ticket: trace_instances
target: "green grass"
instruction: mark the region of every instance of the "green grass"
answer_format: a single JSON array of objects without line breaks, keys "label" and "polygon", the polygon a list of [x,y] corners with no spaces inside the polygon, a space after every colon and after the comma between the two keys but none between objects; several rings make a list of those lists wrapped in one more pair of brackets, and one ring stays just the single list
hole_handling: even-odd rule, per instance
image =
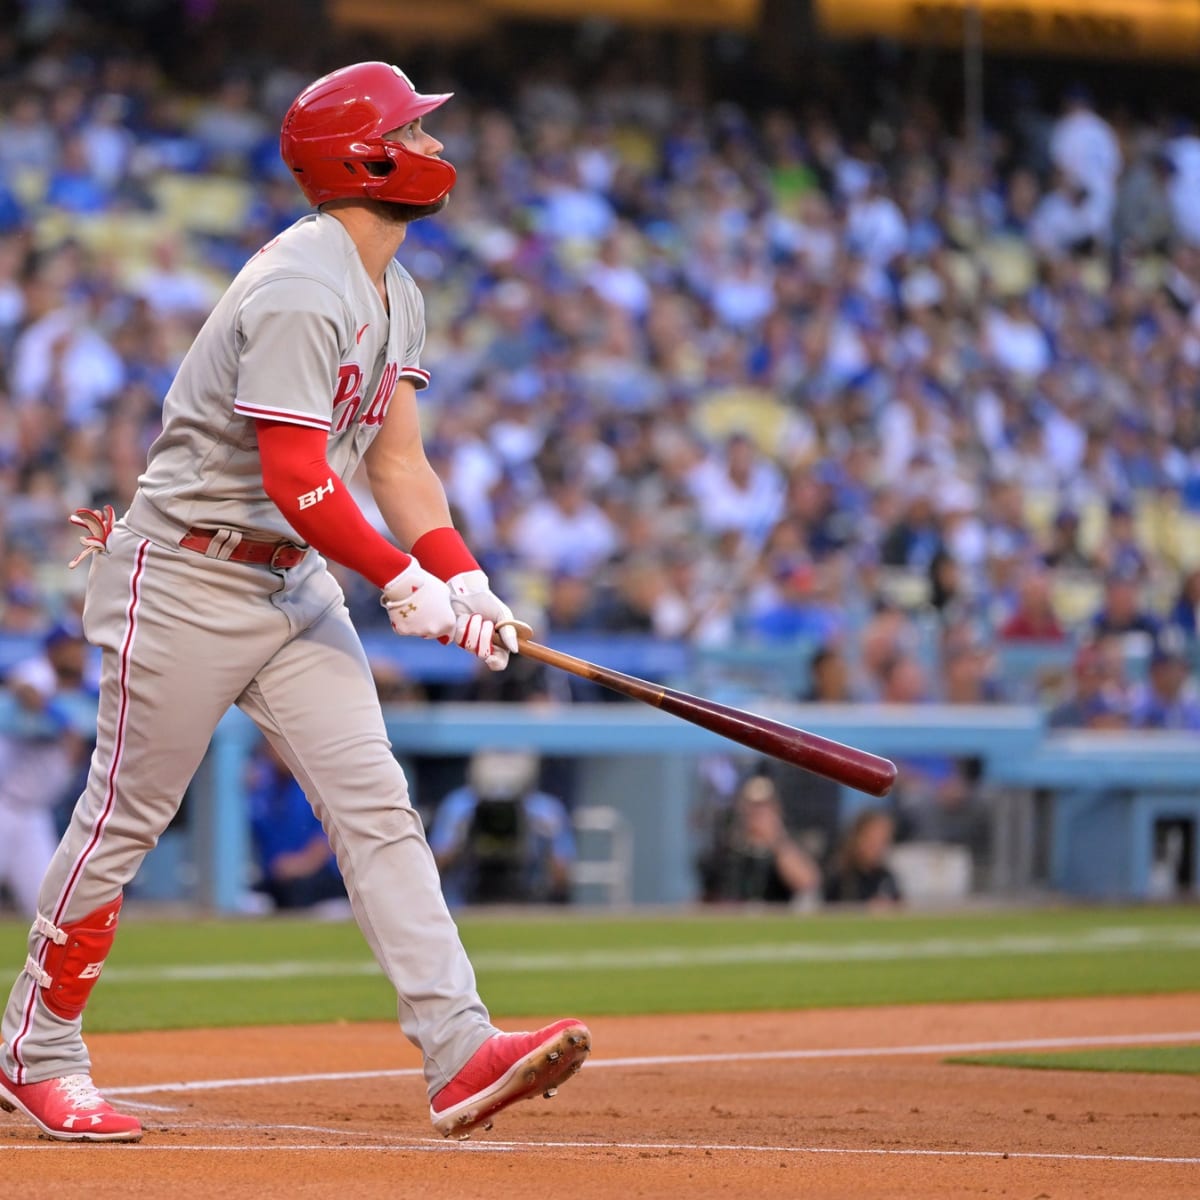
[{"label": "green grass", "polygon": [[[1200,910],[1193,908],[1073,909],[930,915],[775,915],[711,912],[688,916],[597,917],[589,915],[463,916],[459,927],[477,970],[481,992],[494,1013],[507,1017],[561,1013],[591,1016],[639,1013],[789,1009],[829,1006],[1200,991]],[[371,963],[365,944],[354,924],[285,919],[170,921],[143,919],[133,910],[123,918],[120,936],[89,1008],[89,1028],[94,1031],[393,1018],[396,996]],[[0,963],[16,969],[24,956],[25,926],[0,922]]]},{"label": "green grass", "polygon": [[1107,1072],[1200,1075],[1200,1045],[1174,1047],[1161,1046],[1046,1053],[1010,1053],[947,1058],[950,1063],[1049,1070],[1096,1071]]}]

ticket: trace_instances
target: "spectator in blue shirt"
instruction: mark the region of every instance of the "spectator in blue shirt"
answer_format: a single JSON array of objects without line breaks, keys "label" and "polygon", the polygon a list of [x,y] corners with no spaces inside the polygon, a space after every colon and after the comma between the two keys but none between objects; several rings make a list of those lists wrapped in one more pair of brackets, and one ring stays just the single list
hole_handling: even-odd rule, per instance
[{"label": "spectator in blue shirt", "polygon": [[428,840],[442,875],[443,891],[450,905],[516,902],[565,903],[569,898],[569,874],[577,853],[570,816],[561,799],[536,789],[539,759],[524,751],[495,750],[478,752],[470,762],[467,785],[445,795],[436,813]]},{"label": "spectator in blue shirt", "polygon": [[1138,543],[1132,508],[1126,500],[1117,499],[1110,502],[1108,513],[1108,523],[1104,541],[1099,554],[1100,561],[1109,574],[1132,580],[1145,580],[1149,572],[1149,564],[1145,553]]},{"label": "spectator in blue shirt", "polygon": [[1196,639],[1200,631],[1200,568],[1195,568],[1188,573],[1181,582],[1177,598],[1170,614],[1171,624],[1179,628],[1189,639]]},{"label": "spectator in blue shirt", "polygon": [[92,174],[82,142],[77,139],[71,139],[64,143],[59,164],[50,176],[47,186],[45,201],[47,205],[63,209],[72,213],[86,215],[101,213],[109,206],[110,196],[107,188]]},{"label": "spectator in blue shirt", "polygon": [[20,202],[8,184],[0,176],[0,236],[4,236],[18,230],[25,218],[25,214]]},{"label": "spectator in blue shirt", "polygon": [[826,598],[827,581],[822,579],[820,567],[804,559],[785,557],[772,564],[772,591],[752,615],[748,624],[753,634],[764,640],[774,642],[789,642],[807,640],[824,644],[836,638],[842,631],[842,619],[835,606]]},{"label": "spectator in blue shirt", "polygon": [[1111,571],[1106,578],[1104,597],[1101,607],[1093,619],[1093,634],[1098,638],[1115,635],[1141,634],[1149,638],[1157,638],[1161,623],[1155,615],[1141,606],[1140,585],[1136,574],[1127,569]]},{"label": "spectator in blue shirt", "polygon": [[1119,643],[1116,639],[1108,638],[1085,644],[1079,648],[1073,665],[1071,693],[1048,713],[1047,722],[1050,729],[1084,728],[1095,729],[1124,729],[1129,725],[1129,708],[1122,672],[1122,661]]},{"label": "spectator in blue shirt", "polygon": [[1132,707],[1132,725],[1137,728],[1194,731],[1200,731],[1200,700],[1194,680],[1190,679],[1189,664],[1182,638],[1173,630],[1168,630],[1160,637],[1152,653],[1145,682],[1135,692]]},{"label": "spectator in blue shirt", "polygon": [[330,844],[302,789],[280,757],[268,743],[252,759],[248,800],[252,833],[261,879],[257,887],[271,898],[278,909],[299,909],[330,901],[346,901],[346,893]]}]

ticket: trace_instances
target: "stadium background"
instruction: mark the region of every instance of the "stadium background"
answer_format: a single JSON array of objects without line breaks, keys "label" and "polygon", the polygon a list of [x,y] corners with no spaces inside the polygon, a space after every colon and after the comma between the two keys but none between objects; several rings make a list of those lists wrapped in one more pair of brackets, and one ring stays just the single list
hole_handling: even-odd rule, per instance
[{"label": "stadium background", "polygon": [[[81,504],[128,503],[176,363],[221,287],[250,253],[304,210],[276,152],[277,118],[303,81],[333,64],[394,49],[428,85],[459,93],[441,131],[462,178],[446,217],[414,226],[405,261],[428,295],[426,438],[464,529],[494,579],[541,631],[608,664],[750,705],[806,699],[951,707],[872,720],[873,709],[796,718],[905,759],[895,806],[901,840],[967,845],[973,888],[1147,895],[1195,889],[1195,824],[1147,816],[1152,862],[1081,850],[1072,823],[1095,803],[1046,794],[1058,775],[1094,783],[1094,742],[1038,750],[1055,768],[1017,781],[1004,774],[1020,756],[997,730],[1023,720],[1032,756],[1044,725],[1115,730],[1200,724],[1195,678],[1200,529],[1197,137],[1188,112],[1192,68],[1060,56],[1091,44],[1048,25],[1033,57],[977,54],[996,33],[995,5],[962,22],[962,47],[827,39],[821,24],[854,29],[871,5],[685,6],[632,4],[574,23],[568,6],[519,21],[521,5],[443,4],[434,18],[402,5],[307,5],[280,22],[267,4],[15,6],[8,30],[1,174],[4,404],[1,660],[11,666],[81,599],[64,513]],[[413,702],[548,699],[580,730],[556,738],[591,761],[548,768],[548,784],[578,807],[619,807],[600,823],[633,840],[619,894],[670,902],[699,894],[695,863],[749,760],[708,761],[721,747],[652,729],[687,758],[619,759],[565,703],[604,696],[537,671],[518,671],[499,694],[463,657],[393,639],[371,589],[346,576],[351,606],[390,693]],[[141,882],[147,896],[193,895],[230,909],[244,883],[241,773],[228,764],[202,806],[189,805]],[[461,781],[464,753],[481,737],[510,738],[522,716],[398,711],[397,736],[424,812]],[[859,800],[824,794],[794,772],[781,781],[790,824],[807,826],[814,854],[828,857]],[[1145,677],[1160,641],[1191,666],[1175,701],[1157,703]],[[1146,781],[1141,736],[1103,748],[1114,788]],[[1072,98],[1105,121],[1094,170],[1088,133],[1062,133]],[[832,651],[836,678],[825,695],[809,675],[817,651]],[[1088,199],[1068,195],[1073,154],[1090,174]],[[1126,798],[1112,811],[1111,838],[1127,843]],[[625,799],[660,792],[665,820]],[[430,719],[450,728],[442,748],[423,743]],[[1185,761],[1168,789],[1193,783]]]},{"label": "stadium background", "polygon": [[[446,214],[414,227],[403,256],[428,299],[426,437],[462,524],[502,593],[557,646],[785,717],[900,759],[897,865],[911,900],[957,904],[956,915],[764,913],[756,906],[674,917],[621,904],[694,901],[704,886],[696,867],[754,762],[694,732],[536,672],[518,672],[499,693],[460,655],[391,638],[373,594],[345,578],[420,805],[431,820],[480,739],[542,751],[546,778],[581,815],[575,915],[464,915],[461,923],[495,1012],[520,1017],[574,1004],[587,1014],[769,1011],[678,1028],[765,1055],[778,1044],[833,1047],[924,1044],[931,1065],[796,1066],[764,1131],[750,1076],[637,1068],[569,1102],[565,1139],[623,1141],[595,1188],[686,1186],[667,1154],[723,1151],[721,1186],[767,1187],[750,1150],[812,1153],[896,1146],[896,1154],[965,1149],[1068,1156],[1027,1162],[1008,1180],[1073,1195],[1194,1195],[1182,1079],[962,1083],[934,1042],[1009,1048],[1019,1039],[1166,1042],[1167,1070],[1188,1069],[1186,1003],[1200,984],[1193,907],[1063,909],[1064,899],[1194,900],[1200,823],[1196,626],[1200,573],[1200,142],[1194,123],[1198,11],[1183,0],[1120,4],[659,3],[447,0],[437,5],[125,1],[6,3],[0,36],[0,659],[14,665],[81,602],[65,514],[80,504],[128,503],[173,370],[215,296],[248,255],[304,210],[277,157],[277,119],[300,86],[325,69],[363,57],[396,59],[423,88],[456,91],[436,130],[461,177]],[[174,826],[134,887],[131,917],[93,1010],[97,1031],[387,1019],[390,1001],[349,926],[288,920],[196,924],[195,908],[238,910],[252,877],[244,803],[248,730],[231,719]],[[160,1079],[246,1073],[257,1035],[192,1049],[112,1034],[127,1093]],[[823,860],[862,800],[789,773],[775,778],[796,837]],[[949,1154],[928,1181],[900,1182],[910,1164],[855,1159],[826,1194],[963,1194],[988,1168]],[[403,1056],[373,1025],[306,1028],[326,1072]],[[989,1005],[795,1016],[812,1007],[954,1001]],[[663,1042],[635,1017],[607,1045],[650,1056]],[[1007,1121],[1023,1098],[1072,1127],[1047,1133]],[[325,1099],[368,1129],[396,1100],[377,1090],[366,1107]],[[513,1119],[525,1155],[556,1132],[542,1116]],[[301,1059],[294,1043],[271,1059],[261,1033],[263,1076]],[[1076,139],[1062,133],[1069,108],[1100,115]],[[363,1188],[382,1151],[373,1142],[350,1169]],[[445,1195],[506,1186],[455,1173]],[[811,665],[833,655],[841,669],[829,695]],[[23,926],[0,924],[15,967]],[[132,1186],[115,1166],[97,1194]],[[79,696],[71,721],[86,732],[88,700]]]}]

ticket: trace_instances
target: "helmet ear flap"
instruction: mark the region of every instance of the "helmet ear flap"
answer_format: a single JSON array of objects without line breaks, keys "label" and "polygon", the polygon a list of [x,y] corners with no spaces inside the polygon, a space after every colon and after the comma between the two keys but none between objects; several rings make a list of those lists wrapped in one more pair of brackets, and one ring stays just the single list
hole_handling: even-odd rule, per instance
[{"label": "helmet ear flap", "polygon": [[[367,193],[377,200],[414,205],[428,205],[442,200],[452,188],[456,179],[455,167],[442,159],[416,153],[395,142],[385,142],[384,147],[388,162],[388,169],[381,173],[371,170],[372,177],[367,184]],[[377,166],[373,162],[360,164],[365,167]]]}]

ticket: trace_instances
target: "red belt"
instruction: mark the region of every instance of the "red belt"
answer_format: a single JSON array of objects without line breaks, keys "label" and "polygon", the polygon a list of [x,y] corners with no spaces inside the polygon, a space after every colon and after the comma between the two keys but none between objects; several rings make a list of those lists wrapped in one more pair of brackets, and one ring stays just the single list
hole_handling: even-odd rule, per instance
[{"label": "red belt", "polygon": [[308,550],[285,540],[271,541],[239,537],[231,531],[191,528],[179,543],[180,547],[222,560],[268,566],[275,569],[288,569],[296,566],[303,561]]}]

